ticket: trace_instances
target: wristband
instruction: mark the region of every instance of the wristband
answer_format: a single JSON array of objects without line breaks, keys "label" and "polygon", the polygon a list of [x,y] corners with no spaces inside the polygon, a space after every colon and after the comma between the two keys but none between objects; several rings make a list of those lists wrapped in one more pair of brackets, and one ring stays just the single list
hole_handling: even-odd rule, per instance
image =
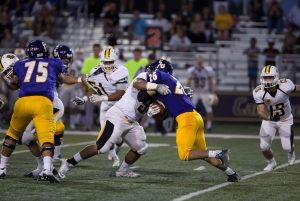
[{"label": "wristband", "polygon": [[82,99],[85,101],[89,100],[88,99],[87,95],[86,97],[85,95]]},{"label": "wristband", "polygon": [[104,101],[108,101],[108,96],[102,96],[103,100]]},{"label": "wristband", "polygon": [[147,90],[156,90],[157,88],[157,84],[155,83],[147,82],[146,87]]},{"label": "wristband", "polygon": [[82,82],[82,78],[80,77],[78,77],[77,82],[80,83]]}]

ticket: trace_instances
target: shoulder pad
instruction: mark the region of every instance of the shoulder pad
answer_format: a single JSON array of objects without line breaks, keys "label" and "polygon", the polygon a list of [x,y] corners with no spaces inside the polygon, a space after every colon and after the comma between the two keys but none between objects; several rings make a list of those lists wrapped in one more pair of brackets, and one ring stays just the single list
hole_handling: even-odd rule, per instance
[{"label": "shoulder pad", "polygon": [[125,78],[129,76],[129,74],[127,68],[126,68],[122,66],[118,66],[118,69],[112,73],[111,72],[110,78],[114,81],[118,81]]},{"label": "shoulder pad", "polygon": [[284,79],[280,79],[279,82],[282,83],[287,83],[287,79],[283,78]]},{"label": "shoulder pad", "polygon": [[262,86],[260,85],[258,86],[253,90],[256,92],[256,93],[262,90]]}]

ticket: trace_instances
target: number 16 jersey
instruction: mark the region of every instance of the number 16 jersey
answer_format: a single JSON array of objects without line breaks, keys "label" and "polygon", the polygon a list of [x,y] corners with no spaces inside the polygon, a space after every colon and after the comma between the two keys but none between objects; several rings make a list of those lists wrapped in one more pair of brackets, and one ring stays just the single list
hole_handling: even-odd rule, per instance
[{"label": "number 16 jersey", "polygon": [[289,99],[289,95],[293,92],[295,91],[295,86],[293,82],[291,80],[287,79],[280,79],[278,85],[276,86],[277,88],[276,92],[274,94],[270,93],[265,89],[263,85],[260,85],[256,87],[253,91],[253,96],[256,103],[257,104],[264,104],[266,107],[268,112],[270,116],[278,115],[280,116],[280,120],[283,121],[288,120],[293,118],[292,112],[291,111],[291,107]]}]

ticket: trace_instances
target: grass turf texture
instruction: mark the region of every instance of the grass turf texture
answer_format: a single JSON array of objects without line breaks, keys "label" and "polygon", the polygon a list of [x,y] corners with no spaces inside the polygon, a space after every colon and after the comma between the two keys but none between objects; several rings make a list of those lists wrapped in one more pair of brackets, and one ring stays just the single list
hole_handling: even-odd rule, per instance
[{"label": "grass turf texture", "polygon": [[[164,147],[156,147],[150,148],[147,154],[141,157],[134,166],[139,166],[135,171],[143,175],[139,178],[117,178],[113,176],[115,171],[111,166],[111,162],[107,160],[107,155],[99,155],[82,162],[69,173],[68,177],[58,184],[51,184],[44,182],[38,182],[31,179],[22,177],[23,174],[28,172],[36,167],[35,160],[29,153],[19,153],[12,156],[9,162],[6,179],[0,180],[0,200],[106,200],[171,200],[187,194],[220,184],[226,181],[226,176],[220,171],[212,167],[202,160],[187,162],[178,160],[174,137],[159,137],[148,137],[148,143],[161,143],[171,145]],[[190,200],[239,200],[243,201],[248,200],[299,200],[300,184],[300,164],[297,164],[227,186],[217,190],[194,197]],[[259,150],[259,140],[255,139],[213,139],[207,138],[207,144],[209,148],[230,148],[231,152],[230,165],[242,176],[248,175],[262,170],[266,164]],[[273,144],[273,148],[278,165],[282,164],[287,162],[287,156],[283,151],[279,140],[275,140]],[[96,136],[70,136],[64,138],[65,144],[93,141]],[[62,148],[63,157],[70,157],[78,151],[82,149],[85,145]],[[120,153],[120,157],[122,160],[129,147],[123,147]],[[192,170],[200,166],[204,166],[206,170],[198,171]],[[296,154],[300,144],[299,140],[295,140]],[[19,146],[15,151],[26,150],[25,146]]]}]

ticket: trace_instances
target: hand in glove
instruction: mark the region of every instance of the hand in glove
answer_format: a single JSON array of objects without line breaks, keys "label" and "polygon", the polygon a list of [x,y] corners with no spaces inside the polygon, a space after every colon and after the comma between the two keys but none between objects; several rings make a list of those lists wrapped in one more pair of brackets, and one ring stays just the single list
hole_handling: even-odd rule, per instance
[{"label": "hand in glove", "polygon": [[275,115],[271,116],[270,117],[270,121],[272,121],[276,122],[280,120],[280,116],[276,113]]},{"label": "hand in glove", "polygon": [[103,101],[107,101],[108,100],[108,96],[104,95],[98,95],[94,94],[89,97],[90,102],[95,103],[102,102]]},{"label": "hand in glove", "polygon": [[170,87],[164,84],[158,84],[156,88],[156,90],[159,94],[164,95],[170,94],[171,92],[169,88]]},{"label": "hand in glove", "polygon": [[82,105],[88,100],[87,96],[81,97],[83,98],[76,96],[75,99],[72,100],[72,103],[75,105]]},{"label": "hand in glove", "polygon": [[150,118],[151,117],[159,113],[160,112],[160,108],[156,105],[152,104],[149,106],[148,112],[147,110],[147,114]]}]

